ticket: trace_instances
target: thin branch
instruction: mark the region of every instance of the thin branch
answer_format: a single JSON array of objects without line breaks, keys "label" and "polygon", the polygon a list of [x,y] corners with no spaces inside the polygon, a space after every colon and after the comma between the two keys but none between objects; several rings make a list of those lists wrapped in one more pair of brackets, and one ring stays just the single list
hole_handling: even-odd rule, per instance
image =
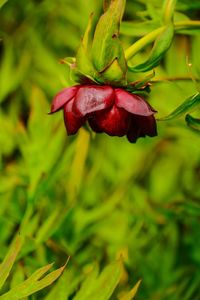
[{"label": "thin branch", "polygon": [[[150,83],[160,83],[164,81],[173,81],[171,82],[176,81],[192,81],[192,78],[188,76],[179,76],[175,77],[166,77],[160,78],[156,80],[151,80]],[[194,77],[195,81],[200,82],[200,78],[195,78]]]}]

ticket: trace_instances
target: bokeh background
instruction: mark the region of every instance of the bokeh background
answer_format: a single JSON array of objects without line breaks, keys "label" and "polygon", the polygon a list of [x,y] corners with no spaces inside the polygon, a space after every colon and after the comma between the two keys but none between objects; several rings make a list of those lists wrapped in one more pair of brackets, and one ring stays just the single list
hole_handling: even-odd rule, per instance
[{"label": "bokeh background", "polygon": [[[57,300],[72,299],[92,265],[97,264],[101,269],[118,258],[123,257],[123,275],[117,288],[110,299],[116,299],[122,290],[129,290],[139,279],[143,279],[135,299],[142,300],[200,300],[200,136],[187,127],[183,118],[166,122],[162,121],[158,122],[158,137],[141,139],[135,144],[131,144],[124,138],[110,137],[103,134],[92,136],[83,128],[76,136],[67,137],[64,126],[62,112],[52,115],[48,114],[52,98],[62,88],[73,84],[70,78],[68,67],[58,62],[65,57],[74,55],[87,24],[89,14],[94,11],[97,19],[102,11],[102,0],[28,0],[0,1],[2,6],[0,10],[0,53],[1,57],[0,74],[0,262],[4,258],[12,240],[19,230],[26,235],[26,240],[7,283],[5,290],[15,282],[19,282],[38,268],[53,261],[57,267],[65,263],[68,257],[71,257],[65,272],[65,294],[58,296],[59,286],[56,284],[27,299],[50,299],[54,288]],[[167,115],[188,97],[197,92],[197,85],[192,81],[191,76],[200,78],[200,39],[199,32],[195,31],[190,35],[178,34],[160,67],[157,68],[151,93],[148,100],[158,111],[157,118]],[[161,0],[128,0],[124,20],[138,22],[153,20],[151,25],[156,27],[160,19]],[[176,18],[181,20],[185,18],[199,19],[200,2],[179,0],[177,4]],[[148,22],[146,27],[137,26],[135,31],[123,25],[121,38],[125,48],[152,28]],[[148,56],[150,46],[133,59],[142,62]],[[145,75],[139,74],[132,78],[136,80]],[[192,68],[188,68],[188,61],[192,63]],[[199,110],[194,115],[199,116]]]}]

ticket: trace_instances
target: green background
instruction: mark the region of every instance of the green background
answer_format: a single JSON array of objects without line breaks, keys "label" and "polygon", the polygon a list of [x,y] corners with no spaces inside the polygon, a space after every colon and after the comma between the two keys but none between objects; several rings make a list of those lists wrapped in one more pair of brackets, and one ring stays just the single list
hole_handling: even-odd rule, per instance
[{"label": "green background", "polygon": [[[32,273],[38,268],[53,261],[57,268],[65,263],[69,255],[71,258],[66,268],[63,295],[56,294],[57,300],[72,299],[93,264],[98,265],[101,269],[118,258],[123,257],[123,275],[111,299],[116,299],[122,291],[130,290],[138,280],[143,279],[135,299],[152,300],[200,300],[200,136],[187,127],[183,118],[166,122],[158,120],[158,137],[141,139],[135,144],[130,144],[125,138],[111,137],[104,134],[92,136],[82,128],[76,136],[68,137],[64,126],[62,112],[52,115],[48,114],[53,96],[61,89],[72,84],[67,66],[58,62],[65,57],[74,56],[88,21],[89,14],[94,11],[97,19],[102,10],[102,1],[68,0],[28,0],[8,0],[0,9],[0,51],[1,55],[0,78],[0,262],[4,258],[15,235],[19,230],[26,235],[26,240],[15,265],[2,292]],[[153,80],[162,80],[152,84],[152,91],[148,100],[158,112],[157,118],[167,115],[188,97],[197,92],[197,87],[190,77],[200,77],[200,38],[197,31],[192,36],[177,35],[162,64],[156,70],[156,76]],[[124,20],[139,22],[153,19],[152,25],[157,24],[160,18],[161,0],[135,1],[128,0]],[[178,1],[176,17],[182,20],[185,14],[192,19],[197,19],[200,14],[200,1]],[[138,38],[150,30],[148,24],[134,31],[130,30],[120,36],[125,48]],[[47,299],[53,286],[28,298],[30,299]],[[142,62],[147,58],[150,48],[146,48],[134,58],[133,62]],[[141,78],[143,74],[135,74],[133,80]],[[186,76],[187,80],[170,80]],[[192,68],[188,68],[188,61],[192,62]],[[98,294],[94,300],[101,299]],[[193,116],[200,115],[198,110]]]}]

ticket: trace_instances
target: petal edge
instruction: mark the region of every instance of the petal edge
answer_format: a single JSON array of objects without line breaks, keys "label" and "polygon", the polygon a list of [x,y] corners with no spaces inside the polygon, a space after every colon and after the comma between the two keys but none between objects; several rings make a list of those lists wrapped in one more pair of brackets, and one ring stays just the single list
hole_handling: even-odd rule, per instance
[{"label": "petal edge", "polygon": [[69,101],[74,97],[78,90],[78,86],[72,86],[74,87],[69,87],[62,90],[58,93],[57,93],[52,102],[51,109],[51,113],[57,112],[59,110]]},{"label": "petal edge", "polygon": [[135,144],[138,138],[147,136],[152,137],[157,136],[157,130],[156,121],[153,115],[145,117],[146,116],[140,116],[136,115],[138,116],[132,116],[131,124],[127,133],[127,137],[130,142]]},{"label": "petal edge", "polygon": [[118,88],[116,89],[115,90],[116,102],[115,102],[117,106],[118,107],[122,108],[131,113],[137,115],[144,116],[148,116],[152,115],[156,112],[144,99],[139,96],[138,95],[132,94],[122,89]]},{"label": "petal edge", "polygon": [[82,118],[78,117],[73,113],[72,108],[74,100],[74,97],[73,99],[66,103],[63,110],[64,112],[64,119],[65,125],[67,132],[68,135],[73,135],[77,133],[77,132],[80,128],[85,122],[85,118]]},{"label": "petal edge", "polygon": [[121,108],[117,108],[115,105],[110,109],[95,113],[93,118],[89,118],[89,123],[92,129],[98,133],[103,132],[111,136],[121,136],[119,137],[126,135],[129,127],[130,126],[130,122],[131,114]]}]

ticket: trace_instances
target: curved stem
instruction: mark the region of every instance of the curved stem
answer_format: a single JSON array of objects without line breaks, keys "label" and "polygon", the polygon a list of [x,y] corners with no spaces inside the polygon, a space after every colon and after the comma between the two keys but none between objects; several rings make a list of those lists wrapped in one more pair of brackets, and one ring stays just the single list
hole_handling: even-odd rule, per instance
[{"label": "curved stem", "polygon": [[133,57],[133,56],[147,45],[152,42],[156,39],[158,35],[160,35],[165,28],[165,26],[163,26],[156,29],[154,30],[137,41],[131,46],[126,50],[125,51],[125,56],[126,60],[128,60]]},{"label": "curved stem", "polygon": [[196,29],[200,29],[200,21],[198,20],[186,20],[188,21],[183,21],[175,22],[174,24],[175,30],[179,31],[180,30],[184,30],[188,29],[186,30]]},{"label": "curved stem", "polygon": [[[128,60],[132,58],[132,57],[146,46],[154,41],[163,31],[166,27],[167,26],[162,26],[145,35],[145,36],[136,41],[135,43],[125,50],[125,56],[126,60]],[[192,21],[188,20],[190,21],[183,21],[175,22],[174,24],[174,28],[176,32],[183,30],[200,29],[200,21],[196,20]]]},{"label": "curved stem", "polygon": [[[150,80],[150,83],[162,83],[168,81],[190,81],[192,80],[191,77],[186,75],[186,76],[169,77],[165,77],[156,79],[154,80]],[[197,80],[199,83],[200,79],[200,78],[196,78],[198,77],[194,78],[196,82]]]},{"label": "curved stem", "polygon": [[163,20],[165,24],[167,24],[173,21],[173,17],[176,4],[177,1],[175,0],[165,0],[163,7]]}]

